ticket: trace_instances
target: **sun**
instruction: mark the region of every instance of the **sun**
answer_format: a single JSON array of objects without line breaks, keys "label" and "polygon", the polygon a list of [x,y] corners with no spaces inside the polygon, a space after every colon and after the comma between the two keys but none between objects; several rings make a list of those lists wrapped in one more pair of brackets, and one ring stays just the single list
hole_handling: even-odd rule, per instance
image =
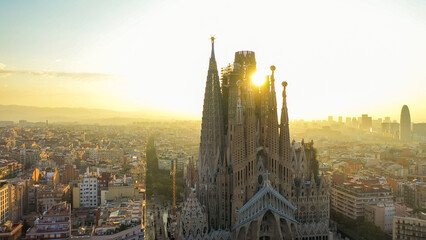
[{"label": "sun", "polygon": [[252,82],[257,86],[260,86],[264,84],[266,80],[266,79],[261,76],[259,76],[261,75],[256,73],[258,72],[254,72],[251,77]]}]

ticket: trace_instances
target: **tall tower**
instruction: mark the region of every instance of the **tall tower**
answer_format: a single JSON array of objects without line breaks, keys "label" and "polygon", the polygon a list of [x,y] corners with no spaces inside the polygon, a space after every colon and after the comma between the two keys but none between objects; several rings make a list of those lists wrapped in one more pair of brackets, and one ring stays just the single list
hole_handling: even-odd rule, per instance
[{"label": "tall tower", "polygon": [[208,72],[206,83],[203,110],[202,125],[199,154],[199,195],[201,204],[207,206],[208,221],[210,226],[216,227],[218,223],[217,189],[216,180],[218,168],[223,162],[224,132],[222,98],[216,60],[215,61],[214,44],[215,37],[211,37],[211,42],[212,46]]},{"label": "tall tower", "polygon": [[[328,185],[325,178],[318,173],[316,153],[312,142],[290,142],[289,123],[286,89],[287,83],[283,82],[284,89],[280,124],[279,122],[275,84],[275,66],[271,66],[271,74],[261,86],[255,86],[252,81],[252,75],[256,69],[255,53],[250,51],[240,51],[235,53],[235,62],[222,69],[220,86],[214,51],[214,38],[212,38],[212,49],[205,91],[199,158],[199,182],[197,192],[202,208],[207,213],[208,229],[198,235],[204,239],[328,239],[329,198]],[[188,231],[190,226],[183,226]]]},{"label": "tall tower", "polygon": [[283,95],[283,100],[281,112],[280,131],[280,137],[279,141],[280,147],[280,159],[279,163],[280,169],[280,178],[282,185],[280,188],[280,192],[285,198],[289,199],[291,192],[291,178],[293,174],[291,170],[291,148],[290,143],[289,122],[287,104],[286,86],[288,85],[286,81],[282,82],[283,90],[282,97]]},{"label": "tall tower", "polygon": [[409,109],[407,105],[404,105],[402,108],[401,112],[400,121],[400,140],[406,142],[412,141],[411,140],[411,120],[410,113]]}]

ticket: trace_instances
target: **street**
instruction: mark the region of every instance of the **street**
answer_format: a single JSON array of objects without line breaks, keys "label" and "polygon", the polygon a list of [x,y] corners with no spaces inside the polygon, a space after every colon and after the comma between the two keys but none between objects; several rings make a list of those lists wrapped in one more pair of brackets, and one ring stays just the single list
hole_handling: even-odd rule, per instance
[{"label": "street", "polygon": [[167,225],[168,209],[162,206],[149,206],[147,209],[147,221],[148,223],[146,231],[146,239],[151,240],[153,239],[158,240],[164,240],[168,239],[167,232],[167,228],[166,230]]}]

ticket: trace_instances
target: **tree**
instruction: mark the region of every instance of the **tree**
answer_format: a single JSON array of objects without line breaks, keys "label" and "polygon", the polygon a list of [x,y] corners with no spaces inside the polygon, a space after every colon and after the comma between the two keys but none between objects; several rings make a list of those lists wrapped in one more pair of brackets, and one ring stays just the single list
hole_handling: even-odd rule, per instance
[{"label": "tree", "polygon": [[317,158],[317,150],[315,149],[313,149],[313,154],[311,162],[311,169],[316,179],[314,180],[318,180],[317,178],[319,174],[319,164]]},{"label": "tree", "polygon": [[338,212],[332,210],[330,213],[330,218],[335,221],[338,225],[338,230],[344,233],[354,239],[377,240],[386,239],[386,234],[377,226],[372,223],[364,221],[364,218],[359,218],[354,220]]},{"label": "tree", "polygon": [[153,136],[149,136],[146,148],[147,168],[147,170],[151,172],[157,172],[158,170],[158,159],[157,157],[155,144]]}]

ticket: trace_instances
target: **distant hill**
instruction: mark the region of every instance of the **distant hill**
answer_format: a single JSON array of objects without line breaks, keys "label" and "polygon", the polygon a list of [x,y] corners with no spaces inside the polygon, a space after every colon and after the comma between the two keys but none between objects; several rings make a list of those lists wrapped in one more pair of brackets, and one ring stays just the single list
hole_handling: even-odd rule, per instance
[{"label": "distant hill", "polygon": [[26,120],[30,122],[43,122],[47,120],[50,122],[71,122],[111,124],[118,123],[128,123],[141,121],[156,120],[166,121],[171,120],[193,120],[200,119],[194,116],[176,113],[167,111],[155,110],[144,110],[133,112],[125,112],[101,109],[77,108],[59,108],[39,107],[12,105],[0,105],[0,121],[13,121]]}]

